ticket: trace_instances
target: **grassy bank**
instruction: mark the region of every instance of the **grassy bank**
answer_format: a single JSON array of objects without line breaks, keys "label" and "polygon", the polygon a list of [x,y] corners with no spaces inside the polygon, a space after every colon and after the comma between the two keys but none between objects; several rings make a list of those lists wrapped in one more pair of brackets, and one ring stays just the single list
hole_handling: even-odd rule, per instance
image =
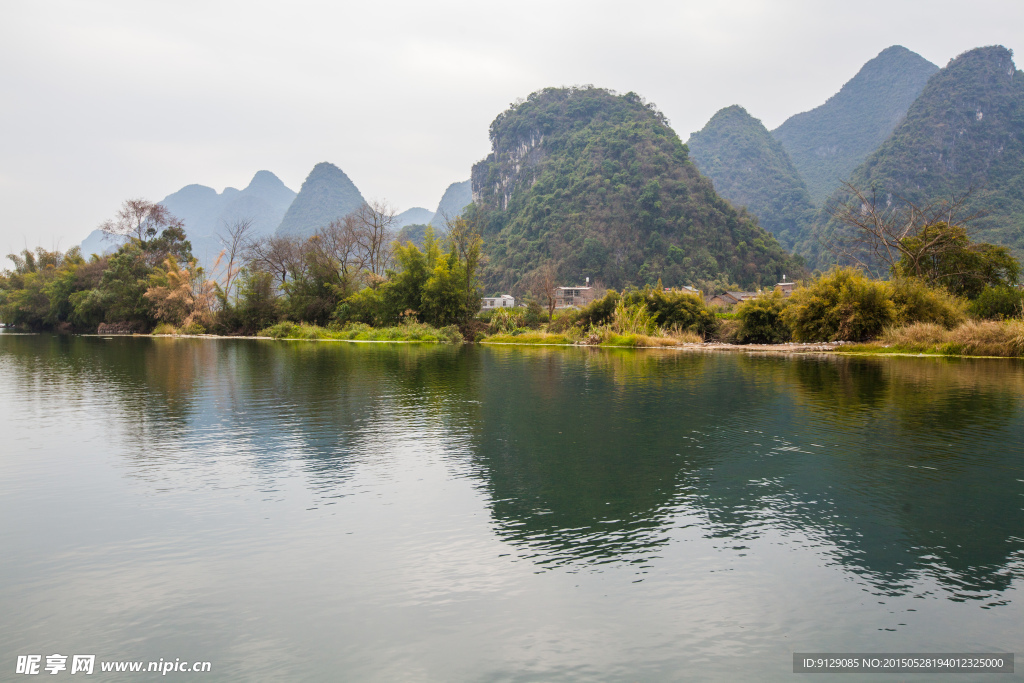
[{"label": "grassy bank", "polygon": [[594,346],[628,348],[657,347],[672,347],[690,343],[700,343],[704,340],[698,335],[686,332],[671,336],[655,336],[639,334],[619,334],[606,329],[585,334],[559,333],[550,333],[542,331],[526,331],[491,335],[481,339],[482,343],[525,344],[571,345],[576,344]]},{"label": "grassy bank", "polygon": [[969,320],[950,330],[933,323],[919,323],[887,329],[878,341],[843,348],[843,352],[860,353],[904,353],[959,356],[1024,357],[1024,321],[1019,320],[1003,321],[979,321]]},{"label": "grassy bank", "polygon": [[299,323],[283,322],[258,332],[258,336],[270,337],[276,339],[373,341],[459,343],[464,340],[457,327],[452,326],[438,329],[422,323],[410,323],[398,326],[375,328],[362,324],[353,324],[335,329]]}]

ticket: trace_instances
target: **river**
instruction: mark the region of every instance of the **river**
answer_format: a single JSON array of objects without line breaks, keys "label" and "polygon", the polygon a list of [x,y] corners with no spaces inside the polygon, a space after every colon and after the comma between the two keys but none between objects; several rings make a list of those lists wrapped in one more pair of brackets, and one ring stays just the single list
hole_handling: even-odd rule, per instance
[{"label": "river", "polygon": [[[791,680],[795,652],[1024,652],[1024,363],[989,359],[790,357],[633,350],[1,335],[0,355],[0,680],[12,679],[17,655],[94,653],[98,660],[209,661],[203,680],[502,681]],[[943,680],[1024,680],[1019,674],[947,677]]]}]

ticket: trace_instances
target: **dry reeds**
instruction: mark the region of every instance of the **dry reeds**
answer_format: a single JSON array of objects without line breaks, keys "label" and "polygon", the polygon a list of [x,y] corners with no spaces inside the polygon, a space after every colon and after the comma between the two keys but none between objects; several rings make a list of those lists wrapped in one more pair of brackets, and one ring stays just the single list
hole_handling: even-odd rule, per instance
[{"label": "dry reeds", "polygon": [[1013,357],[1024,356],[1024,321],[983,321],[969,320],[950,330],[934,323],[916,323],[902,327],[886,329],[881,340],[889,346],[912,351],[928,351],[954,355],[991,356]]}]

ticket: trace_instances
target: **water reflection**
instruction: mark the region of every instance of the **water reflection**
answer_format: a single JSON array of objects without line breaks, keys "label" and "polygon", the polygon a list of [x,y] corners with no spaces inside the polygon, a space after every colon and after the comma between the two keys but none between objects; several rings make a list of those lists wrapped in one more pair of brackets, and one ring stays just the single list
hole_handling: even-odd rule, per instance
[{"label": "water reflection", "polygon": [[944,598],[996,605],[1024,565],[1023,369],[1018,362],[926,359],[780,358],[583,349],[459,348],[430,345],[375,345],[27,336],[2,339],[0,366],[19,394],[58,393],[71,410],[88,396],[103,396],[108,409],[96,418],[115,420],[129,476],[159,480],[186,463],[192,472],[239,466],[257,478],[254,486],[272,496],[291,465],[300,465],[304,484],[323,502],[349,494],[353,468],[372,466],[388,470],[416,467],[415,458],[440,456],[454,477],[469,478],[485,497],[495,535],[541,570],[598,571],[608,563],[655,567],[682,525],[693,527],[738,553],[757,538],[810,538],[809,548],[881,594],[913,594],[926,576],[942,587]]}]

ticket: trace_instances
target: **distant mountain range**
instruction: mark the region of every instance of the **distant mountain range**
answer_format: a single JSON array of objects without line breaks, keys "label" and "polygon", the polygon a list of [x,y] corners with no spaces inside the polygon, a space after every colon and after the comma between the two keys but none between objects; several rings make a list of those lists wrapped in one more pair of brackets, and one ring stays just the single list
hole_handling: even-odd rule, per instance
[{"label": "distant mountain range", "polygon": [[[784,273],[797,276],[803,265],[826,269],[835,259],[828,247],[839,227],[831,222],[828,205],[843,198],[838,189],[845,180],[888,201],[928,202],[973,190],[972,208],[988,214],[978,223],[980,239],[1011,247],[1018,257],[1024,256],[1024,76],[1005,47],[982,47],[962,54],[941,69],[906,48],[894,46],[882,51],[819,108],[793,116],[770,134],[759,120],[738,105],[722,109],[684,145],[658,110],[633,93],[620,95],[595,87],[544,89],[499,115],[490,126],[492,154],[472,167],[471,179],[450,184],[433,212],[418,206],[399,213],[394,227],[402,238],[420,242],[429,223],[441,234],[444,217],[452,218],[471,206],[483,230],[488,262],[483,274],[489,287],[524,290],[541,268],[553,267],[561,281],[579,282],[588,276],[609,286],[654,284],[659,278],[668,285],[726,283],[750,287],[769,285]],[[365,198],[341,168],[327,162],[316,164],[296,194],[269,171],[259,171],[244,190],[189,185],[163,199],[163,204],[184,221],[196,255],[209,266],[221,247],[216,235],[237,218],[253,218],[257,234],[306,236],[361,206]],[[84,253],[100,253],[115,247],[96,231],[83,242]]]},{"label": "distant mountain range", "polygon": [[[229,187],[219,194],[212,188],[196,184],[189,185],[166,197],[160,202],[175,216],[184,221],[188,237],[192,244],[194,255],[205,265],[213,264],[222,248],[218,235],[224,232],[227,226],[240,219],[249,219],[253,221],[252,236],[273,234],[296,196],[294,191],[286,187],[278,177],[269,171],[262,170],[256,173],[244,190]],[[117,243],[105,238],[97,229],[82,242],[82,249],[84,254],[101,253],[116,249]]]},{"label": "distant mountain range", "polygon": [[[211,267],[223,248],[220,236],[228,226],[240,219],[253,220],[252,236],[277,234],[308,237],[318,229],[358,208],[364,201],[362,194],[343,171],[333,164],[322,162],[313,168],[298,193],[286,187],[276,175],[266,170],[258,171],[244,190],[227,187],[220,194],[212,188],[197,184],[188,185],[160,200],[174,216],[183,220],[194,254],[204,266]],[[393,228],[397,231],[406,226],[428,224],[441,212],[453,217],[459,214],[471,200],[468,181],[449,185],[440,201],[436,212],[420,207],[413,207],[398,214]],[[85,255],[110,253],[118,248],[120,242],[105,237],[101,231],[95,230],[80,244]]]},{"label": "distant mountain range", "polygon": [[[891,136],[850,174],[850,183],[867,193],[875,192],[880,201],[909,201],[919,205],[951,198],[973,189],[968,210],[984,214],[976,223],[977,239],[1010,247],[1020,259],[1024,254],[1024,73],[1016,68],[1010,50],[1000,46],[978,48],[961,54],[933,76]],[[818,231],[804,250],[815,263],[826,264],[831,256],[819,247],[828,244],[837,226],[823,210],[817,219]],[[833,199],[842,200],[842,192]]]},{"label": "distant mountain range", "polygon": [[771,133],[786,150],[807,186],[812,201],[819,206],[850,173],[890,135],[938,67],[919,55],[901,46],[891,46],[864,65],[854,77],[822,105],[810,111],[792,116]]}]

